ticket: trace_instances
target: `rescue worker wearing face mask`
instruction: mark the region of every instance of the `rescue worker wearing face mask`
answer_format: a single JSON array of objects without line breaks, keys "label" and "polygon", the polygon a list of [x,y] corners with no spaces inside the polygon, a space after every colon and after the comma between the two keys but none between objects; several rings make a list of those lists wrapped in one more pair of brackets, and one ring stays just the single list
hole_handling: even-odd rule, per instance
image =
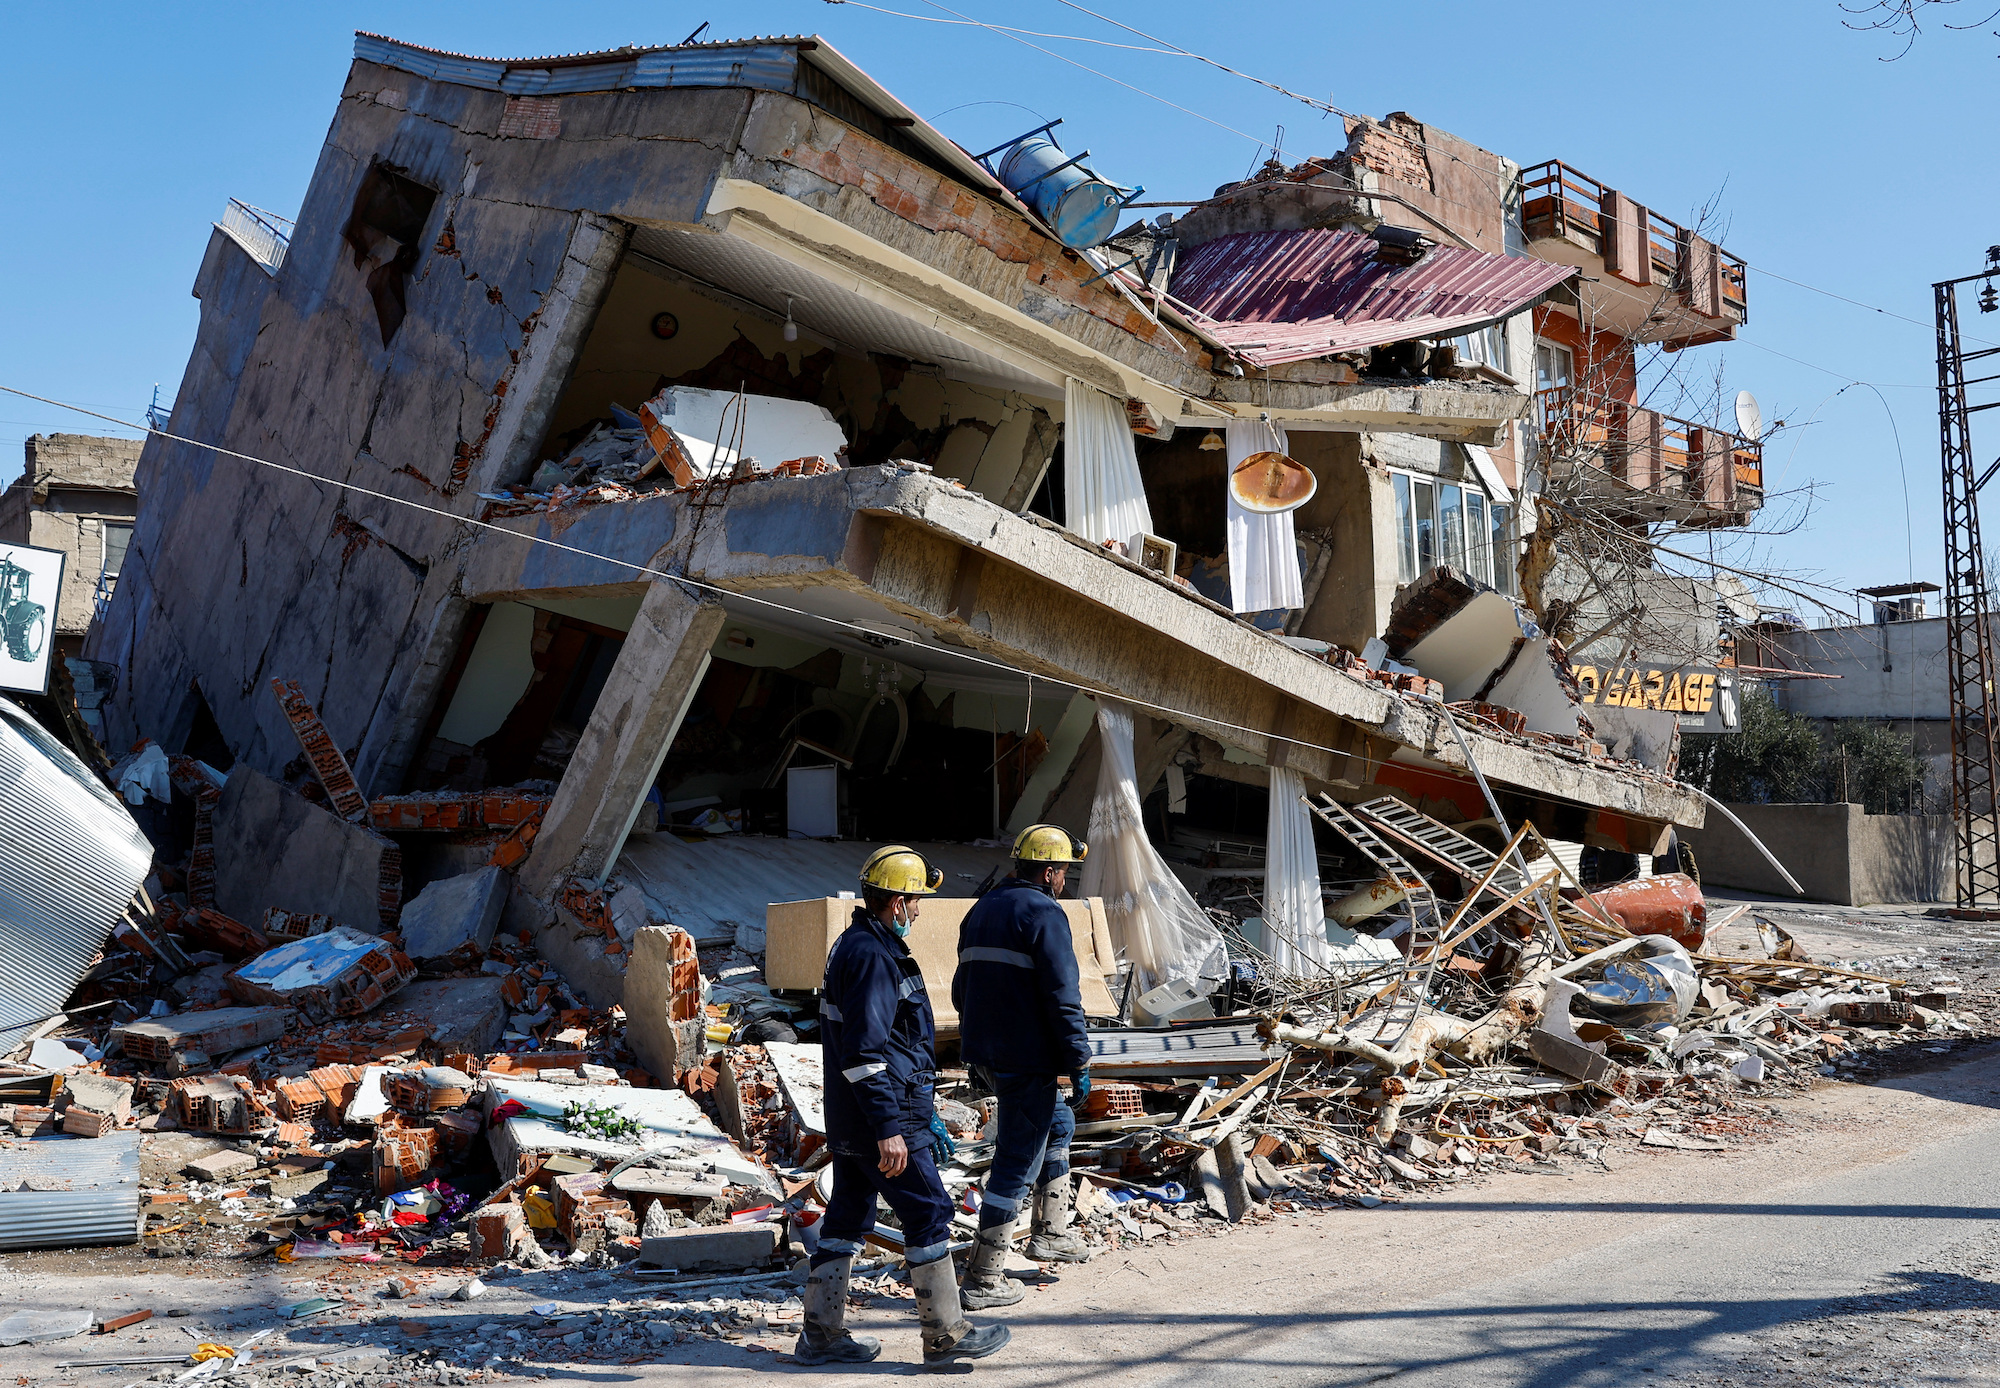
[{"label": "rescue worker wearing face mask", "polygon": [[950,1141],[933,1101],[935,1056],[933,1014],[921,970],[904,940],[918,917],[920,898],[937,893],[943,875],[907,846],[891,845],[872,853],[861,869],[862,902],[827,957],[821,1006],[827,1140],[832,1153],[832,1190],[805,1289],[805,1325],[794,1352],[801,1364],[869,1362],[880,1354],[879,1340],[851,1335],[843,1326],[853,1257],[875,1227],[878,1195],[899,1217],[920,1319],[925,1366],[941,1367],[994,1354],[1011,1338],[1005,1326],[974,1327],[963,1315],[950,1251],[953,1205],[937,1172],[936,1153],[950,1154]]},{"label": "rescue worker wearing face mask", "polygon": [[1069,1173],[1069,1145],[1075,1129],[1075,1115],[1059,1094],[1057,1076],[1071,1075],[1076,1103],[1088,1092],[1090,1051],[1079,986],[1079,969],[1068,919],[1059,904],[1069,869],[1083,863],[1088,846],[1055,825],[1035,825],[1020,833],[1013,846],[1014,870],[977,903],[962,922],[952,996],[960,1018],[963,1058],[998,1097],[996,1145],[979,1212],[979,1229],[961,1292],[964,1305],[977,1310],[1021,1301],[1023,1287],[1003,1274],[1012,1224],[1032,1195],[1032,1232],[1025,1255],[1039,1262],[1079,1262],[1089,1253],[1074,1230],[1074,1190]]}]

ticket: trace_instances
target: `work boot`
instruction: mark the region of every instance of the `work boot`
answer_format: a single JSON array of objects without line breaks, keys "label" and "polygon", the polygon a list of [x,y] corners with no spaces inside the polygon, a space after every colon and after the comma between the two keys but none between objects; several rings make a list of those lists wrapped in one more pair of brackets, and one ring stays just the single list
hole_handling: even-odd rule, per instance
[{"label": "work boot", "polygon": [[994,1354],[1008,1343],[1012,1332],[1004,1325],[976,1327],[963,1316],[956,1275],[950,1256],[910,1268],[909,1276],[917,1298],[923,1347],[923,1362],[927,1369],[949,1368],[960,1359],[977,1360]]},{"label": "work boot", "polygon": [[1003,1270],[1006,1257],[1011,1245],[1011,1223],[980,1229],[973,1249],[970,1253],[961,1287],[961,1304],[968,1309],[987,1309],[1013,1304],[1023,1299],[1025,1292],[1019,1281],[1006,1277]]},{"label": "work boot", "polygon": [[1081,1262],[1089,1260],[1090,1252],[1079,1234],[1073,1230],[1074,1212],[1074,1188],[1068,1174],[1051,1180],[1036,1190],[1031,1236],[1024,1250],[1026,1257],[1038,1262]]},{"label": "work boot", "polygon": [[793,1356],[800,1364],[861,1363],[877,1359],[881,1343],[873,1337],[856,1337],[844,1328],[852,1255],[830,1260],[811,1269],[804,1290],[804,1327],[794,1347]]}]

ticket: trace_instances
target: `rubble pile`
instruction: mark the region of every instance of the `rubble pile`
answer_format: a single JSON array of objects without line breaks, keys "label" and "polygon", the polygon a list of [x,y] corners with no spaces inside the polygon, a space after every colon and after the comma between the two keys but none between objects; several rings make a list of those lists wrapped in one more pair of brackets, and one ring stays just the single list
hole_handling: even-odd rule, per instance
[{"label": "rubble pile", "polygon": [[[378,1373],[449,1381],[542,1358],[627,1363],[697,1339],[733,1341],[796,1329],[801,1267],[830,1193],[816,994],[766,983],[763,929],[700,949],[632,879],[559,885],[551,928],[505,926],[508,887],[548,803],[536,789],[354,799],[347,822],[410,851],[444,842],[462,871],[438,874],[366,929],[299,904],[270,907],[253,925],[226,916],[198,886],[216,874],[211,837],[163,835],[182,855],[163,862],[72,998],[0,1067],[0,1195],[69,1189],[46,1171],[50,1144],[75,1141],[138,1164],[131,1223],[146,1256],[296,1264],[328,1294],[287,1313],[397,1320],[404,1338],[425,1334],[405,1304],[565,1270],[616,1274],[620,1295],[486,1319],[464,1344],[386,1350]],[[1740,910],[1713,918],[1696,882],[1677,873],[1589,889],[1531,826],[1496,851],[1399,802],[1335,803],[1310,806],[1384,872],[1334,906],[1351,940],[1306,974],[1253,948],[1237,913],[1213,911],[1231,955],[1224,987],[1133,1026],[1093,1023],[1097,1057],[1071,1149],[1079,1232],[1092,1251],[1220,1234],[1237,1223],[1380,1205],[1437,1184],[1641,1147],[1711,1153],[1755,1137],[1777,1116],[1766,1099],[1900,1052],[1932,1053],[1995,1027],[1933,962],[1816,961],[1774,920]],[[946,1046],[935,1101],[956,1149],[941,1166],[964,1244],[972,1242],[995,1133],[995,1102]],[[142,749],[113,784],[179,795],[192,823],[214,818],[225,773]],[[624,971],[625,1003],[594,1006],[543,953],[566,932]],[[908,1297],[896,1218],[884,1211],[856,1273],[861,1292]],[[326,743],[318,814],[337,815],[344,764]],[[352,1381],[348,1364],[283,1363],[308,1381]],[[1462,710],[1508,734],[1506,711]]]}]

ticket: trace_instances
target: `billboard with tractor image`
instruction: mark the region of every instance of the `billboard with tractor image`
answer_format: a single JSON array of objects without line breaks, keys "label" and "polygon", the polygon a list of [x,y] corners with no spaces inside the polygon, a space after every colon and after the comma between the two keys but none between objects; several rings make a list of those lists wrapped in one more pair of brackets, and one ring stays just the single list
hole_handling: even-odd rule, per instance
[{"label": "billboard with tractor image", "polygon": [[47,692],[56,618],[66,556],[64,551],[0,542],[0,688],[38,694]]}]

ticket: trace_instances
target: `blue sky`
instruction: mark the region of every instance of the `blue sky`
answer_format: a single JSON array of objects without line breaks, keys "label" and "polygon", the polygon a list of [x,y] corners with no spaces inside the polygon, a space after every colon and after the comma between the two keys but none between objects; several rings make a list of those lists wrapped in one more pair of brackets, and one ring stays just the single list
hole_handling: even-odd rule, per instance
[{"label": "blue sky", "polygon": [[[1728,248],[1751,264],[1750,321],[1738,343],[1699,349],[1705,371],[1720,357],[1728,387],[1754,390],[1768,419],[1795,423],[1766,452],[1767,487],[1819,492],[1802,528],[1763,540],[1725,539],[1717,552],[1752,567],[1780,567],[1843,587],[1942,577],[1930,281],[1975,270],[2000,234],[2000,189],[1981,141],[2000,68],[2000,37],[1931,27],[1898,62],[1899,39],[1847,29],[1835,0],[1683,5],[1253,3],[1105,0],[1090,7],[1271,81],[1371,116],[1401,109],[1527,165],[1556,156],[1682,222],[1719,192]],[[171,400],[198,321],[190,289],[212,221],[231,195],[288,215],[299,206],[360,28],[479,55],[517,56],[678,41],[707,19],[710,37],[819,32],[959,142],[977,151],[1054,115],[1105,173],[1163,198],[1196,197],[1247,172],[1281,123],[1288,154],[1332,153],[1343,141],[1338,120],[1187,59],[1037,38],[1102,77],[985,30],[915,21],[821,0],[741,0],[730,6],[598,2],[576,7],[487,1],[421,4],[10,6],[0,21],[10,72],[0,90],[11,192],[0,228],[11,330],[0,341],[0,382],[137,419],[158,380]],[[970,18],[1134,44],[1143,41],[1053,0],[949,0]],[[59,410],[0,396],[0,478],[18,472],[21,439],[36,431],[119,432]],[[2000,315],[1967,314],[1966,331],[2000,343]],[[1777,275],[1918,320],[1913,324],[1783,282]],[[927,0],[884,0],[886,8],[947,17]],[[2000,453],[2000,423],[1986,423],[1981,455]]]}]

